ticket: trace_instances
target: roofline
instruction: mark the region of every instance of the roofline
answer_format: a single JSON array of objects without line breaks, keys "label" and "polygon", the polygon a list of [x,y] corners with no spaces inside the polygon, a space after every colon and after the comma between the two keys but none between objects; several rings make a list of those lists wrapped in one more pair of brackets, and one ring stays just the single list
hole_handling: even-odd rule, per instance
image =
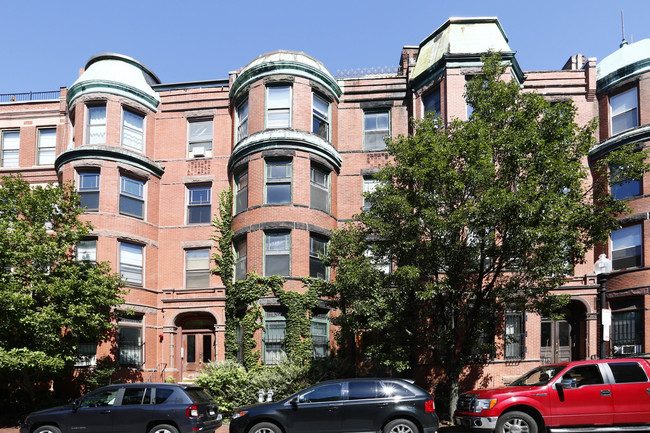
[{"label": "roofline", "polygon": [[147,67],[143,64],[137,60],[128,56],[116,53],[105,52],[107,53],[102,53],[92,56],[87,62],[84,69],[88,69],[88,67],[97,62],[103,60],[120,60],[131,64],[137,67],[152,77],[156,82],[156,84],[161,84],[161,80]]},{"label": "roofline", "polygon": [[494,17],[451,17],[420,43],[419,47],[421,48],[428,42],[433,38],[434,38],[452,24],[460,24],[491,23],[495,23],[500,31],[506,42],[508,42],[508,39],[497,17],[493,16]]}]

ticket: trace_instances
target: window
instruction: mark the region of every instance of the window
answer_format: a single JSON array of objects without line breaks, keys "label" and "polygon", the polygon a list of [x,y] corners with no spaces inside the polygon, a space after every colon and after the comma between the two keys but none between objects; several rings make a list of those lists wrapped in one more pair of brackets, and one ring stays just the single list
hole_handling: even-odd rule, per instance
[{"label": "window", "polygon": [[266,122],[267,128],[287,128],[291,127],[291,112],[290,108],[291,104],[291,86],[274,86],[267,88],[267,117]]},{"label": "window", "polygon": [[378,398],[378,382],[374,381],[350,381],[348,384],[348,400],[370,399]]},{"label": "window", "polygon": [[96,407],[111,406],[115,405],[119,389],[115,388],[111,388],[93,393],[84,396],[80,403],[80,407],[83,408]]},{"label": "window", "polygon": [[237,139],[238,141],[248,136],[248,99],[245,99],[237,108]]},{"label": "window", "polygon": [[211,219],[211,185],[205,185],[203,186],[194,186],[188,187],[188,224],[210,223]]},{"label": "window", "polygon": [[[612,196],[617,200],[623,199],[641,194],[641,180],[625,180],[612,185],[611,190]],[[619,173],[620,167],[618,166],[611,166],[610,169],[612,177],[615,177]]]},{"label": "window", "polygon": [[53,165],[55,160],[56,140],[56,128],[38,128],[38,158],[37,165]]},{"label": "window", "polygon": [[241,171],[235,175],[235,214],[242,212],[248,208],[248,170],[246,169]]},{"label": "window", "polygon": [[326,250],[328,239],[324,237],[312,234],[310,236],[310,250],[309,254],[310,260],[310,277],[322,279],[327,279],[327,268],[323,262],[322,257],[326,252]]},{"label": "window", "polygon": [[316,403],[334,401],[340,401],[342,384],[340,383],[336,383],[330,384],[317,385],[309,390],[299,395],[298,400],[299,403]]},{"label": "window", "polygon": [[441,88],[437,87],[427,94],[423,95],[422,100],[424,108],[424,112],[425,114],[429,112],[435,112],[436,117],[441,115],[441,104],[440,89]]},{"label": "window", "polygon": [[[142,331],[140,327],[120,327],[118,330],[118,353],[120,365],[135,366],[143,365],[142,348]],[[137,320],[137,319],[128,319],[131,320]],[[138,319],[142,321],[142,318]]]},{"label": "window", "polygon": [[144,116],[141,115],[128,110],[123,110],[122,139],[122,145],[126,148],[142,152],[144,147],[143,145],[144,141]]},{"label": "window", "polygon": [[88,240],[83,240],[77,244],[76,253],[76,257],[77,261],[97,262],[97,239],[86,239]]},{"label": "window", "polygon": [[643,335],[643,308],[638,309],[612,312],[612,343],[614,355],[623,356],[638,353],[642,353]]},{"label": "window", "polygon": [[77,358],[74,364],[75,367],[84,367],[95,366],[97,358],[96,359],[97,346],[97,342],[78,342],[77,345]]},{"label": "window", "polygon": [[290,276],[291,244],[291,233],[288,231],[282,231],[278,232],[265,232],[265,251],[264,276],[278,275],[283,276]]},{"label": "window", "polygon": [[125,279],[128,284],[137,285],[142,285],[143,281],[143,246],[124,242],[120,242],[120,256],[119,260],[121,277]]},{"label": "window", "polygon": [[642,262],[642,242],[641,225],[633,225],[617,230],[611,232],[612,250],[612,264],[614,270],[641,266]]},{"label": "window", "polygon": [[525,313],[521,312],[507,311],[505,314],[505,331],[504,329],[505,357],[506,360],[519,359],[523,359],[525,352],[525,334],[524,330],[525,318]]},{"label": "window", "polygon": [[326,212],[330,212],[330,172],[312,164],[311,171],[310,197],[311,207]]},{"label": "window", "polygon": [[121,402],[121,406],[134,405],[151,404],[151,388],[141,387],[135,388],[125,388],[123,397]]},{"label": "window", "polygon": [[209,287],[210,279],[210,251],[209,247],[204,249],[198,249],[186,250],[186,288],[202,288]]},{"label": "window", "polygon": [[636,362],[622,362],[618,363],[610,363],[608,364],[613,374],[616,383],[641,383],[648,382],[648,378],[642,367]]},{"label": "window", "polygon": [[329,354],[329,334],[327,312],[322,313],[316,314],[315,313],[310,325],[310,330],[312,339],[313,353],[313,358],[327,358]]},{"label": "window", "polygon": [[638,101],[637,88],[634,88],[610,97],[611,129],[611,134],[614,135],[625,130],[636,127],[639,123],[637,106],[638,108]]},{"label": "window", "polygon": [[391,273],[392,269],[391,263],[388,257],[377,256],[371,249],[367,249],[363,254],[370,259],[370,262],[373,267],[384,275],[388,275]]},{"label": "window", "polygon": [[590,365],[586,365],[576,366],[563,375],[561,380],[562,382],[569,381],[577,387],[592,385],[600,385],[604,383],[600,370],[596,364],[592,364]]},{"label": "window", "polygon": [[313,93],[313,125],[312,132],[317,135],[326,140],[329,140],[329,131],[330,103],[324,99]]},{"label": "window", "polygon": [[131,178],[125,176],[121,176],[120,181],[120,196],[119,205],[120,213],[123,214],[141,218],[144,218],[144,182],[142,181]]},{"label": "window", "polygon": [[371,176],[364,176],[363,181],[363,210],[366,211],[370,210],[371,204],[367,198],[366,195],[374,192],[379,184],[379,181],[375,179]]},{"label": "window", "polygon": [[201,120],[199,121],[190,121],[188,124],[188,138],[190,157],[203,157],[212,155],[213,141],[213,120]]},{"label": "window", "polygon": [[235,280],[242,280],[246,279],[247,273],[247,239],[243,237],[234,242],[235,258]]},{"label": "window", "polygon": [[85,208],[86,211],[99,211],[99,186],[100,174],[97,172],[79,172],[79,183],[78,190],[81,200],[81,207]]},{"label": "window", "polygon": [[386,146],[384,139],[385,136],[390,135],[389,112],[385,111],[386,112],[364,112],[364,150],[370,151],[377,150],[384,150]]},{"label": "window", "polygon": [[266,161],[266,204],[272,204],[291,203],[292,172],[292,166],[291,161]]},{"label": "window", "polygon": [[104,144],[106,141],[106,105],[99,105],[97,106],[89,106],[88,109],[87,136],[87,144]]},{"label": "window", "polygon": [[267,309],[265,312],[264,345],[264,362],[268,365],[273,365],[282,362],[286,357],[284,349],[284,341],[286,334],[286,317],[282,311],[275,309]]},{"label": "window", "polygon": [[2,131],[1,139],[2,141],[2,159],[1,163],[2,167],[19,167],[19,155],[20,135],[20,131]]}]

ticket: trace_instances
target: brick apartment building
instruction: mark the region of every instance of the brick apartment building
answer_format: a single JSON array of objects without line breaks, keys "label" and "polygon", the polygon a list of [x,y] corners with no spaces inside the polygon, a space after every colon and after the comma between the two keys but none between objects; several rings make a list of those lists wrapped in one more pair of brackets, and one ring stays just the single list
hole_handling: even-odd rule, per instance
[{"label": "brick apartment building", "polygon": [[[497,18],[451,18],[417,46],[404,46],[395,72],[335,78],[321,62],[301,52],[278,51],[262,55],[225,78],[208,81],[166,84],[138,61],[116,53],[93,56],[73,84],[51,93],[0,95],[0,175],[19,173],[32,184],[73,181],[87,209],[84,217],[94,224],[93,235],[76,248],[80,260],[108,261],[127,279],[129,290],[124,308],[137,314],[119,317],[116,341],[83,347],[85,365],[112,352],[122,366],[140,372],[140,380],[192,379],[203,362],[224,359],[225,288],[218,276],[210,274],[210,256],[215,252],[212,222],[221,190],[234,188],[235,278],[245,278],[245,271],[286,276],[285,289],[302,290],[302,276],[331,277],[318,258],[332,229],[353,218],[364,206],[362,193],[373,188],[372,174],[388,160],[382,137],[410,133],[409,117],[421,118],[426,111],[435,110],[446,120],[469,116],[463,95],[466,79],[479,71],[481,54],[498,49],[509,62],[511,75],[528,91],[541,93],[550,101],[572,100],[576,104],[578,124],[599,117],[598,144],[589,157],[595,160],[624,144],[650,140],[650,39],[624,46],[600,62],[576,54],[560,70],[522,71]],[[599,281],[593,269],[597,253],[591,252],[559,291],[571,295],[564,320],[550,320],[531,313],[506,313],[505,332],[509,337],[501,353],[484,371],[496,385],[540,363],[600,356]],[[607,278],[607,304],[612,310],[611,342],[607,346],[608,355],[650,352],[650,234],[650,196],[650,174],[641,182],[629,182],[611,191],[631,204],[633,213],[621,217],[623,226],[601,250],[613,259],[613,271]],[[272,364],[281,350],[283,315],[274,299],[264,299],[266,334],[260,335],[259,346],[265,361]],[[323,354],[332,340],[326,308],[315,313],[312,330]]]}]

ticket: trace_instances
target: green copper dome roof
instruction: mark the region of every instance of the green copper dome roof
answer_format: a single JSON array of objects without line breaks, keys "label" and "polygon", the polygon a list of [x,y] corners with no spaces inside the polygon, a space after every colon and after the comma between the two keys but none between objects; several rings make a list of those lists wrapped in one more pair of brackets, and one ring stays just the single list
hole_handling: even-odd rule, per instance
[{"label": "green copper dome roof", "polygon": [[650,39],[645,39],[635,43],[623,46],[619,49],[605,58],[598,64],[596,69],[597,77],[597,91],[600,92],[610,87],[627,78],[650,71]]}]

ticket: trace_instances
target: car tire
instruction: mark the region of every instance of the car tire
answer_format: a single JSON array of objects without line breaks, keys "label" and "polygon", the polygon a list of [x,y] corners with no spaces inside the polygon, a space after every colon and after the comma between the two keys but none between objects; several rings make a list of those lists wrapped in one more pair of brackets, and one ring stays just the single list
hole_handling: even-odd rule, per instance
[{"label": "car tire", "polygon": [[34,433],[61,433],[61,431],[58,427],[50,425],[44,425],[34,430]]},{"label": "car tire", "polygon": [[511,411],[513,412],[508,412],[499,417],[496,424],[495,433],[538,433],[538,426],[534,418],[526,413],[517,411]]},{"label": "car tire", "polygon": [[383,433],[418,433],[419,431],[416,425],[412,421],[405,419],[396,419],[391,421],[385,425],[383,429]]},{"label": "car tire", "polygon": [[179,433],[178,429],[172,425],[166,424],[159,424],[150,429],[148,433]]},{"label": "car tire", "polygon": [[276,425],[272,423],[268,422],[262,422],[257,424],[256,424],[247,432],[250,433],[282,433],[281,429]]}]

